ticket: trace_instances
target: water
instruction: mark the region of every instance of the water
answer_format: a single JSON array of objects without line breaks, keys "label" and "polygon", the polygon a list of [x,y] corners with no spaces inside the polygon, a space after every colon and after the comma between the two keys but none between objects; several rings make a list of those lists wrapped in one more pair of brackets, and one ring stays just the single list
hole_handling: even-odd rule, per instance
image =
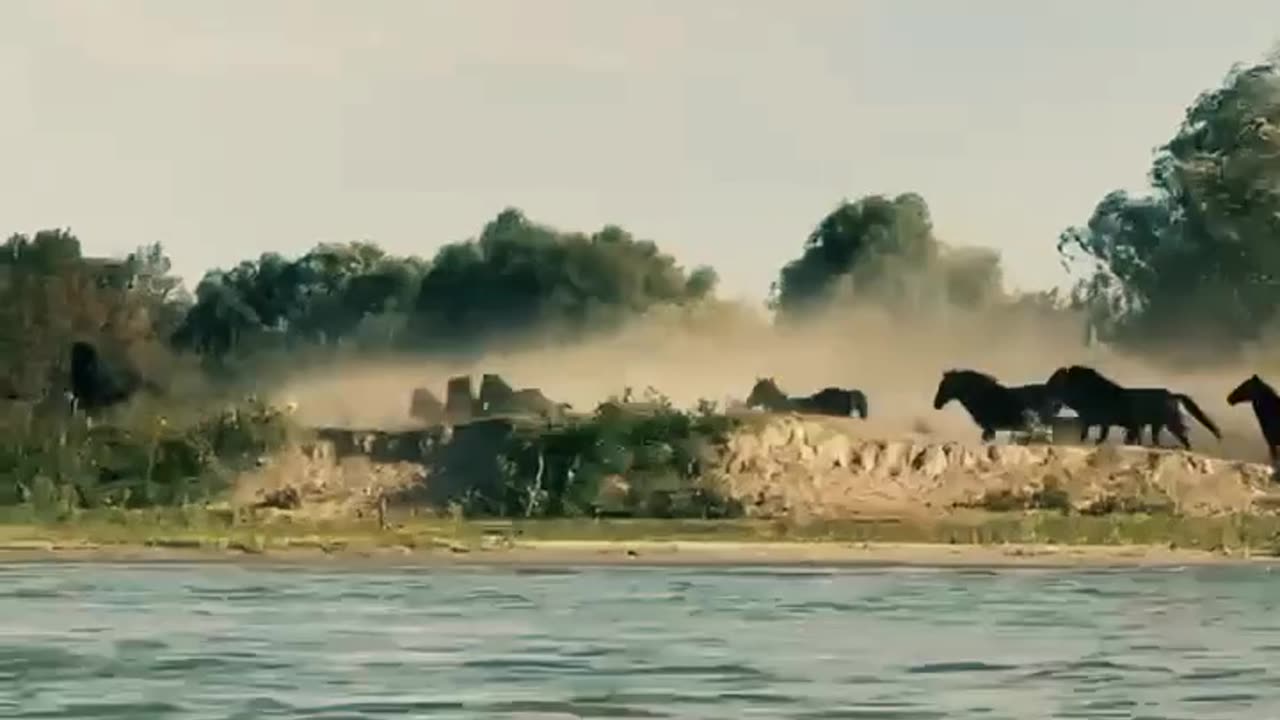
[{"label": "water", "polygon": [[1280,575],[1260,567],[1125,571],[1005,570],[777,570],[594,568],[563,572],[442,568],[352,570],[221,566],[0,564],[0,717],[59,718],[659,718],[1196,718],[1280,717]]}]

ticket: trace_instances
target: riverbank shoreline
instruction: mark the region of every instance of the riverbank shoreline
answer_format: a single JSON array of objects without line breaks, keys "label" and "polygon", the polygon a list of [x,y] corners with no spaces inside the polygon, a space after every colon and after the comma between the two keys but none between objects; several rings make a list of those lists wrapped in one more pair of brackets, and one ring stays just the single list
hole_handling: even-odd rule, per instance
[{"label": "riverbank shoreline", "polygon": [[138,545],[98,545],[46,542],[0,544],[0,564],[52,562],[131,564],[252,564],[314,566],[412,566],[425,567],[466,566],[528,568],[623,567],[832,567],[855,568],[890,567],[979,568],[1126,568],[1280,564],[1280,557],[1240,551],[1214,551],[1147,545],[951,545],[920,543],[757,542],[689,541],[528,541],[509,546],[477,549],[459,546],[428,548],[385,546],[331,548],[311,547],[276,547],[260,550],[207,547],[173,547]]}]

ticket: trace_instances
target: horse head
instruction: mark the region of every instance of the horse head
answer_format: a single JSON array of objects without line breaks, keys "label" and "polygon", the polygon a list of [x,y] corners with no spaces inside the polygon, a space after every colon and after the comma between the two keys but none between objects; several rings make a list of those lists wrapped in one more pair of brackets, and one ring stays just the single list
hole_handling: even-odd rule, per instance
[{"label": "horse head", "polygon": [[953,399],[958,399],[968,394],[974,389],[994,387],[999,383],[991,376],[971,369],[953,369],[944,372],[934,399],[934,409],[940,409]]},{"label": "horse head", "polygon": [[937,388],[933,402],[933,406],[935,410],[939,410],[943,407],[955,397],[955,385],[959,377],[958,371],[954,370],[947,370],[943,374]]},{"label": "horse head", "polygon": [[746,400],[747,407],[756,407],[765,406],[785,399],[785,395],[780,389],[772,377],[758,377]]},{"label": "horse head", "polygon": [[1255,373],[1241,383],[1227,395],[1227,401],[1229,405],[1236,405],[1251,400],[1259,394],[1265,384],[1257,374]]}]

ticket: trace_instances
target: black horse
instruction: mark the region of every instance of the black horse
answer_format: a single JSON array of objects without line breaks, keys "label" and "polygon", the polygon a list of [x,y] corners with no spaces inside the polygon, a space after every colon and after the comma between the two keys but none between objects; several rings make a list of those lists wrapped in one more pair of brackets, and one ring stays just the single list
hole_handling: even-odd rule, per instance
[{"label": "black horse", "polygon": [[958,401],[982,430],[982,441],[989,442],[993,440],[997,431],[1030,432],[1038,425],[1047,425],[1061,405],[1049,394],[1044,384],[1031,384],[1007,387],[990,375],[970,369],[955,369],[944,372],[935,395],[934,408],[939,410],[952,400]]},{"label": "black horse", "polygon": [[551,418],[560,418],[573,407],[567,403],[559,403],[550,399],[537,388],[514,389],[497,374],[487,373],[482,376],[479,393],[479,406],[482,414],[514,414],[529,413]]},{"label": "black horse", "polygon": [[1142,427],[1150,426],[1152,443],[1158,444],[1160,431],[1167,427],[1186,449],[1191,449],[1187,427],[1179,410],[1182,406],[1217,438],[1222,439],[1217,426],[1189,396],[1163,388],[1130,388],[1121,386],[1090,367],[1074,365],[1057,369],[1046,383],[1050,394],[1077,412],[1081,423],[1081,441],[1087,440],[1090,427],[1100,426],[1099,444],[1105,441],[1112,425],[1125,429],[1125,444],[1140,444]]},{"label": "black horse", "polygon": [[758,378],[745,403],[749,408],[762,407],[773,412],[793,411],[803,413],[842,416],[848,417],[856,414],[863,419],[868,418],[868,403],[865,395],[861,390],[827,387],[807,397],[790,397],[781,390],[773,378]]},{"label": "black horse", "polygon": [[438,397],[427,388],[419,386],[412,391],[410,401],[409,416],[427,424],[436,424],[442,422],[445,416],[445,405]]},{"label": "black horse", "polygon": [[140,390],[146,389],[156,392],[162,392],[158,386],[144,379],[132,369],[113,367],[102,361],[95,345],[82,341],[75,341],[70,347],[70,392],[77,408],[91,415],[107,408],[124,402]]},{"label": "black horse", "polygon": [[1250,402],[1267,446],[1271,462],[1274,466],[1280,458],[1280,397],[1273,388],[1256,374],[1254,374],[1237,386],[1227,397],[1228,404],[1237,405],[1246,401]]}]

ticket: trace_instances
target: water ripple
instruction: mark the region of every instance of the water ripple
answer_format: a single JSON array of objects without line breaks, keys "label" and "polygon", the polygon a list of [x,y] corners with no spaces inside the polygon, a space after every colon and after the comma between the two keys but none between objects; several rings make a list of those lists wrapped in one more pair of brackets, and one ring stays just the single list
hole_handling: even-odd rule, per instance
[{"label": "water ripple", "polygon": [[892,568],[779,570],[774,568],[364,569],[50,563],[0,565],[0,717],[188,719],[441,717],[788,718],[1196,718],[1261,717],[1280,704],[1279,576],[1264,568],[1203,568],[1091,571]]}]

